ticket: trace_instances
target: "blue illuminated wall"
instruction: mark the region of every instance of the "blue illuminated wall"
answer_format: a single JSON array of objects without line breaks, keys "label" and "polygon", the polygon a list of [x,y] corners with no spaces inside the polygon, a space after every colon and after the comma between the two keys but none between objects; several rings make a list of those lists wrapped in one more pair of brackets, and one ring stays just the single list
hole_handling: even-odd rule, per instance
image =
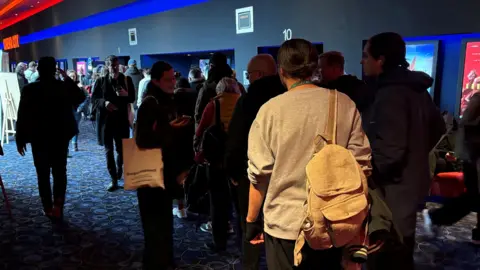
[{"label": "blue illuminated wall", "polygon": [[[69,59],[96,56],[104,57],[110,54],[127,55],[140,62],[141,55],[193,51],[219,50],[235,48],[235,68],[240,71],[245,69],[250,58],[257,53],[257,47],[280,45],[284,40],[283,30],[291,29],[293,38],[300,37],[324,44],[324,51],[333,50],[341,51],[346,59],[346,68],[350,73],[361,75],[360,55],[359,53],[361,41],[377,33],[387,31],[395,31],[407,37],[420,37],[458,33],[480,33],[480,26],[477,22],[480,1],[456,1],[453,13],[451,0],[399,1],[371,0],[367,1],[335,0],[234,0],[211,0],[195,5],[189,5],[195,1],[179,0],[146,0],[138,3],[145,8],[132,9],[122,8],[113,13],[91,15],[105,10],[96,7],[107,5],[119,6],[131,3],[131,0],[87,0],[77,1],[71,0],[38,14],[10,29],[1,32],[0,37],[18,33],[23,36],[22,43],[37,40],[41,41],[24,44],[10,55],[12,60],[37,59],[44,55],[52,55],[56,57]],[[458,68],[459,41],[453,39],[444,41],[444,50],[448,51],[444,60],[444,69],[437,75],[442,76],[442,91],[439,101],[444,110],[453,108]],[[254,33],[237,35],[235,31],[235,9],[254,5]],[[130,46],[128,42],[128,28],[137,28],[138,38],[138,46]],[[92,28],[81,31],[84,27],[77,23],[65,24],[80,18],[89,16],[86,25]],[[186,7],[171,10],[173,4]],[[52,37],[52,31],[64,35]],[[65,34],[66,29],[79,32]],[[243,72],[237,72],[238,80]],[[39,40],[46,37],[52,38]]]}]

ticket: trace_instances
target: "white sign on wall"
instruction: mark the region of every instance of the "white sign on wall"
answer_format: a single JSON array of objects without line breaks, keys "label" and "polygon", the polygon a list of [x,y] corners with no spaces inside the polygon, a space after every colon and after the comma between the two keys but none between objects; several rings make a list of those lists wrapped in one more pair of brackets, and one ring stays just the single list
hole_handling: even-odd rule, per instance
[{"label": "white sign on wall", "polygon": [[133,46],[138,44],[137,33],[137,29],[135,28],[130,28],[132,29],[128,29],[129,39],[129,43],[132,47]]},{"label": "white sign on wall", "polygon": [[238,34],[249,33],[254,32],[253,8],[253,6],[249,6],[251,7],[248,7],[236,9],[236,33]]}]

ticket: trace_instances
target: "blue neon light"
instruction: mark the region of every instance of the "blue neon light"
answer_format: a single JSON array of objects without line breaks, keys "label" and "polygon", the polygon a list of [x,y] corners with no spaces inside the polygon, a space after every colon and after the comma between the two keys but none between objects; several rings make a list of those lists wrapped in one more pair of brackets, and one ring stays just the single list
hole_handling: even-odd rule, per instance
[{"label": "blue neon light", "polygon": [[[185,7],[206,2],[210,0],[141,0],[123,6],[102,12],[80,19],[33,33],[25,36],[20,36],[20,44],[26,44],[35,42],[89,29],[116,23],[155,14],[158,13]],[[3,49],[3,44],[0,44],[0,49]]]}]

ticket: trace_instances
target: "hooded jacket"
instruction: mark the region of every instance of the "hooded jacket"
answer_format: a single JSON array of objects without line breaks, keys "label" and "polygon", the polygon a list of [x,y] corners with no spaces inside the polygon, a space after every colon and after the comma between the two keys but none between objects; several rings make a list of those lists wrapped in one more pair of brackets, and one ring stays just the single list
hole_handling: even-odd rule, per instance
[{"label": "hooded jacket", "polygon": [[131,78],[132,79],[135,91],[135,100],[139,99],[138,98],[138,91],[140,82],[143,78],[143,75],[138,68],[134,67],[129,67],[125,73],[125,76],[127,76]]},{"label": "hooded jacket", "polygon": [[261,106],[272,98],[284,93],[286,90],[278,75],[273,76],[269,76],[259,79],[251,84],[247,93],[241,96],[237,102],[230,122],[227,142],[225,163],[228,175],[237,181],[248,181],[246,174],[248,165],[247,164],[248,135],[252,124]]},{"label": "hooded jacket", "polygon": [[427,90],[433,84],[433,79],[423,72],[410,71],[400,67],[384,73],[380,75],[376,83],[376,92],[374,102],[372,106],[366,129],[372,148],[373,182],[382,189],[388,206],[391,208],[395,222],[398,226],[401,234],[408,237],[414,235],[416,220],[416,211],[418,206],[428,194],[430,182],[429,159],[429,153],[439,139],[446,131],[445,124],[441,115],[432,100]]}]

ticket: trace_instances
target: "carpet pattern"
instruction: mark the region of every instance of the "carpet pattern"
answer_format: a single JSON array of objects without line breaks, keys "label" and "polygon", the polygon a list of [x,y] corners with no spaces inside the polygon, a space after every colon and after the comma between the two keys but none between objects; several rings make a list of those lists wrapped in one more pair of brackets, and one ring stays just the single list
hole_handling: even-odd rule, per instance
[{"label": "carpet pattern", "polygon": [[[109,270],[118,269],[141,269],[143,242],[143,234],[138,212],[136,193],[121,190],[113,193],[106,192],[105,188],[109,180],[102,148],[96,144],[93,129],[90,123],[82,123],[79,145],[80,152],[72,153],[73,158],[69,159],[67,196],[65,208],[65,218],[67,225],[63,228],[53,228],[49,220],[42,215],[36,180],[36,175],[30,151],[25,158],[18,156],[14,142],[4,146],[5,156],[0,158],[1,162],[0,170],[12,207],[14,221],[9,219],[2,201],[0,205],[0,269],[30,270],[79,269]],[[480,269],[480,251],[469,244],[472,227],[475,219],[471,214],[454,226],[443,229],[442,236],[435,240],[423,240],[421,226],[417,228],[418,242],[415,257],[419,269],[435,270],[440,269]],[[174,239],[175,245],[175,259],[180,269],[240,269],[240,253],[235,237],[230,238],[228,251],[221,254],[212,253],[203,247],[204,243],[211,240],[210,234],[195,230],[195,221],[176,219]],[[417,224],[422,225],[420,216]],[[266,269],[264,262],[262,268]]]}]

